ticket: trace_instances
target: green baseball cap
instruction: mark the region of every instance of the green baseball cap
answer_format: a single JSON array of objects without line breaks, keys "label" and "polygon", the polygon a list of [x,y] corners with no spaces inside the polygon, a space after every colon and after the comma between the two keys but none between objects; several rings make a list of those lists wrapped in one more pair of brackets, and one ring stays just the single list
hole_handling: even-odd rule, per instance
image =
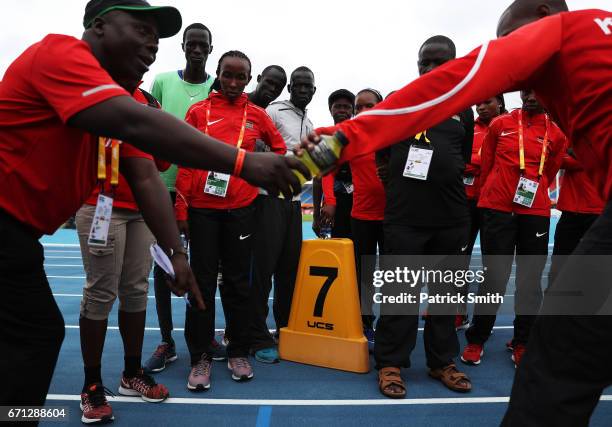
[{"label": "green baseball cap", "polygon": [[182,24],[182,20],[179,10],[171,6],[153,6],[144,0],[90,0],[86,5],[83,23],[85,29],[89,28],[94,20],[96,18],[114,10],[122,10],[130,12],[145,13],[149,14],[154,17],[158,25],[159,37],[164,38],[170,37],[176,34],[180,31]]}]

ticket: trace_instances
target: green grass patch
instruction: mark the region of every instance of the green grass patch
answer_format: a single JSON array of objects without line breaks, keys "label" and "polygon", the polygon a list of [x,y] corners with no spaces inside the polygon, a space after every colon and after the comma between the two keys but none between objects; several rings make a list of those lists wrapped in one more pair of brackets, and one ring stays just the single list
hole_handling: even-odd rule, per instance
[{"label": "green grass patch", "polygon": [[303,214],[302,216],[303,222],[312,222],[313,220],[313,215],[311,214]]}]

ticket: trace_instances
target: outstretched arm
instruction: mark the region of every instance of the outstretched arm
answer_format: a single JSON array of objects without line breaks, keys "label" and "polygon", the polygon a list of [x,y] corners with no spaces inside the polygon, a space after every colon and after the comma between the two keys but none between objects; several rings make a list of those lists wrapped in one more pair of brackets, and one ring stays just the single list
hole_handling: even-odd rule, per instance
[{"label": "outstretched arm", "polygon": [[[374,108],[361,113],[356,118],[340,123],[336,128],[344,133],[350,144],[343,150],[341,161],[346,161],[358,156],[386,147],[437,124],[483,99],[520,88],[543,69],[560,48],[561,38],[561,16],[555,15],[535,22],[499,39],[491,41],[476,49],[466,56],[449,62],[424,75],[393,94]],[[316,142],[317,138],[311,135],[310,140]]]},{"label": "outstretched arm", "polygon": [[[162,111],[149,108],[142,108],[141,104],[126,96],[119,96],[107,100],[80,111],[69,119],[69,125],[82,129],[93,134],[116,138],[130,143],[143,151],[176,164],[199,169],[214,170],[227,173],[233,173],[237,152],[236,148],[207,136],[191,126]],[[294,193],[299,193],[301,189],[299,182],[290,168],[297,168],[305,177],[310,178],[308,170],[297,160],[270,153],[246,153],[241,177],[253,184],[264,188],[272,194],[277,194],[279,190],[289,197]]]}]

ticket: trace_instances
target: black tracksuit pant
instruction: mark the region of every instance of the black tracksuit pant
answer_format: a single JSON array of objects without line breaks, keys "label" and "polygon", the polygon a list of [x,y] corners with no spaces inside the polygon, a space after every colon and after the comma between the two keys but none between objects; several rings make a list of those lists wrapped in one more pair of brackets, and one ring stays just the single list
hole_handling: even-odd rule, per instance
[{"label": "black tracksuit pant", "polygon": [[336,204],[336,209],[334,219],[334,224],[332,228],[332,238],[347,238],[352,239],[351,228],[351,214],[353,202],[353,194],[335,192]]},{"label": "black tracksuit pant", "polygon": [[[478,287],[478,295],[485,295],[489,293],[504,295],[512,267],[515,251],[517,255],[516,260],[516,288],[515,297],[514,344],[527,344],[529,332],[534,321],[542,300],[541,276],[547,259],[550,218],[536,215],[520,215],[484,208],[482,217],[481,244],[485,274],[485,282]],[[495,322],[498,303],[476,304],[471,325],[466,332],[466,337],[469,343],[484,344],[489,337]]]},{"label": "black tracksuit pant", "polygon": [[40,406],[44,404],[64,335],[64,321],[54,299],[43,267],[44,251],[36,236],[23,225],[0,209],[0,404],[9,406],[30,405]]},{"label": "black tracksuit pant", "polygon": [[583,236],[599,216],[596,214],[586,214],[564,211],[561,216],[558,222],[555,230],[553,254],[552,258],[551,267],[548,278],[548,288],[552,285],[567,257],[575,250]]},{"label": "black tracksuit pant", "polygon": [[272,279],[274,275],[274,294],[273,311],[277,329],[287,326],[289,318],[301,248],[302,236],[302,217],[300,201],[290,201],[261,194],[256,200],[255,226],[253,260],[253,278],[251,291],[253,308],[253,314],[250,326],[251,348],[254,351],[274,346],[274,341],[270,334],[266,321],[268,314],[268,300],[272,287]]},{"label": "black tracksuit pant", "polygon": [[[612,260],[612,202],[608,202],[604,212],[587,231],[570,258],[566,262],[545,298],[540,315],[533,326],[528,348],[516,373],[509,406],[501,425],[522,427],[549,426],[564,427],[587,426],[591,415],[604,389],[612,383],[612,372],[608,367],[612,354],[612,315],[593,315],[606,303],[610,307]],[[585,314],[578,316],[573,308],[579,300],[574,297],[557,300],[554,295],[571,295],[580,290],[587,298],[588,306],[580,308]],[[571,313],[567,315],[548,315],[562,312]]]},{"label": "black tracksuit pant", "polygon": [[[171,291],[166,282],[167,276],[161,267],[154,263],[153,276],[154,274],[154,291],[158,321],[160,329],[162,341],[168,342],[172,341],[171,333],[173,328],[171,301]],[[170,192],[171,199],[174,206],[176,198],[176,192]]]},{"label": "black tracksuit pant", "polygon": [[223,283],[220,287],[220,294],[225,312],[227,329],[231,330],[231,339],[226,351],[229,357],[243,357],[248,355],[250,342],[249,331],[252,304],[250,298],[251,243],[252,240],[254,207],[250,206],[230,210],[189,208],[190,246],[190,263],[206,306],[206,310],[200,311],[194,306],[186,307],[185,336],[193,364],[207,351],[214,336],[215,324],[215,299],[219,262],[223,264]]},{"label": "black tracksuit pant", "polygon": [[[383,252],[384,244],[383,221],[369,220],[362,220],[351,217],[351,226],[354,246],[358,288],[362,308],[366,304],[369,304],[370,309],[362,309],[362,313],[371,311],[372,299],[374,293],[374,289],[372,283],[372,278],[376,265],[376,257],[377,251]],[[363,314],[362,319],[363,327],[369,329],[373,329],[373,324],[376,316],[369,314]]]},{"label": "black tracksuit pant", "polygon": [[477,207],[478,200],[469,199],[468,204],[470,215],[469,242],[468,246],[463,253],[468,255],[472,254],[476,239],[481,228],[482,224],[481,218],[482,216],[482,210]]},{"label": "black tracksuit pant", "polygon": [[[468,234],[468,224],[450,227],[414,227],[402,225],[384,224],[385,255],[461,255],[461,248],[467,244]],[[377,370],[386,367],[410,367],[410,355],[416,344],[418,325],[418,313],[406,315],[381,315],[377,323],[375,334],[375,347],[374,352]],[[424,335],[424,343],[427,365],[431,369],[435,369],[450,365],[458,354],[459,344],[454,324],[455,316],[433,314],[426,317]],[[430,293],[436,289],[430,289]]]},{"label": "black tracksuit pant", "polygon": [[[468,270],[470,265],[471,257],[476,240],[481,228],[481,224],[482,210],[477,207],[478,200],[468,199],[468,204],[470,215],[469,238],[468,245],[462,253],[466,255],[464,269]],[[458,314],[467,315],[467,304],[458,304]],[[470,287],[468,286],[464,286],[459,288],[459,292],[466,298]]]}]

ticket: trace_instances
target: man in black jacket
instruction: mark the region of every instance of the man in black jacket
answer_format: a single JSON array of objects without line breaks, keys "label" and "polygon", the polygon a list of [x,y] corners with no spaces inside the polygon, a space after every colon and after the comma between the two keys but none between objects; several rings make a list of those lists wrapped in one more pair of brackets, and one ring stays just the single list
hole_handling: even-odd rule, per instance
[{"label": "man in black jacket", "polygon": [[[472,110],[468,109],[415,136],[391,146],[381,156],[388,159],[388,182],[386,188],[387,198],[384,222],[385,255],[460,255],[467,245],[470,216],[462,180],[465,164],[470,159],[474,124]],[[395,312],[380,316],[375,335],[375,358],[379,375],[381,392],[388,397],[403,397],[406,390],[399,374],[400,368],[410,366],[409,357],[416,343],[418,324],[417,304],[413,304],[414,313],[399,315]],[[472,388],[468,377],[458,371],[453,361],[459,350],[453,314],[436,314],[435,308],[430,306],[425,322],[424,339],[427,363],[431,376],[440,380],[451,390],[465,392]],[[456,53],[454,43],[446,36],[434,36],[427,40],[419,50],[418,65],[420,76],[454,58]],[[424,154],[429,160],[426,170],[416,171],[410,167],[415,152]],[[441,289],[430,285],[429,294],[453,291],[452,287]],[[409,268],[421,269],[415,264]],[[440,263],[435,269],[443,269]]]}]

